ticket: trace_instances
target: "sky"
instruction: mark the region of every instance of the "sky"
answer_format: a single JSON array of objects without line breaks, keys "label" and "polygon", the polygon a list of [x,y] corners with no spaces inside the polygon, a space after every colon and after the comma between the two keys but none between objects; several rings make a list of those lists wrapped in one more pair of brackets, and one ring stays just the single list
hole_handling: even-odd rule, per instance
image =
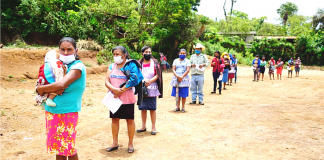
[{"label": "sky", "polygon": [[[281,5],[287,2],[286,0],[237,0],[233,7],[233,10],[237,10],[248,14],[249,19],[255,18],[259,18],[264,16],[268,16],[266,22],[278,24],[280,23],[279,16],[276,11]],[[224,14],[223,7],[225,0],[201,0],[200,5],[198,8],[198,14],[204,15],[208,17],[213,20],[217,19],[218,20],[225,18]],[[324,0],[288,0],[298,6],[298,15],[312,16],[316,13],[318,8],[324,8]],[[231,8],[231,0],[226,0],[226,12],[229,13]]]}]

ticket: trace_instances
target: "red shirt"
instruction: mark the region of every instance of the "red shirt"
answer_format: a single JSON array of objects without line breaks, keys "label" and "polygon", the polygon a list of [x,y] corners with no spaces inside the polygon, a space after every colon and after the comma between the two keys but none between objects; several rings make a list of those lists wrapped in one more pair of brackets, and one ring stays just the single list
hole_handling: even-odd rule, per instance
[{"label": "red shirt", "polygon": [[[216,70],[219,72],[223,72],[223,68],[221,67],[220,66],[219,60],[215,59],[217,58],[215,56],[212,60],[211,65],[212,68],[213,66],[213,72],[216,72]],[[224,60],[225,59],[221,58],[222,64],[224,64]],[[215,63],[215,64],[212,63],[216,62]]]}]

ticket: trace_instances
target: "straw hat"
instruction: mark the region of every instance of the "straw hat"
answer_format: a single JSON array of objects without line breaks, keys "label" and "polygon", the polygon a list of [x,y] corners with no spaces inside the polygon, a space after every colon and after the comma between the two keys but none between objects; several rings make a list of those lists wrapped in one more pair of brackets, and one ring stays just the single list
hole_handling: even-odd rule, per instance
[{"label": "straw hat", "polygon": [[195,50],[197,48],[201,48],[203,52],[205,49],[205,48],[201,43],[197,43],[195,47],[194,45]]}]

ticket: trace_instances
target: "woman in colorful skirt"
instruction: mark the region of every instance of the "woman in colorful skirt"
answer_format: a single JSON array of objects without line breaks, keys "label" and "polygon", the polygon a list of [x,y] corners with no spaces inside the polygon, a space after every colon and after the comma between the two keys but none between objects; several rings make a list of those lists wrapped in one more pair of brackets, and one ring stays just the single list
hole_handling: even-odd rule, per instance
[{"label": "woman in colorful skirt", "polygon": [[230,69],[228,75],[228,84],[226,85],[232,85],[232,79],[235,78],[235,64],[236,66],[234,59],[230,59]]},{"label": "woman in colorful skirt", "polygon": [[59,41],[59,47],[60,59],[67,67],[67,73],[61,81],[55,82],[47,85],[37,86],[36,91],[39,95],[43,95],[45,93],[54,93],[59,94],[52,100],[56,103],[56,107],[51,107],[45,104],[46,133],[47,135],[47,152],[51,154],[55,154],[57,160],[66,160],[68,156],[68,160],[77,160],[78,158],[77,151],[75,146],[76,138],[76,128],[78,121],[78,114],[81,110],[82,98],[84,91],[86,87],[86,68],[82,62],[79,59],[77,55],[78,49],[76,48],[76,44],[75,40],[69,37],[65,37]]},{"label": "woman in colorful skirt", "polygon": [[[184,49],[180,49],[179,56],[179,58],[178,58],[173,61],[172,70],[174,75],[173,75],[170,86],[171,84],[172,88],[173,86],[171,96],[179,98],[177,100],[177,102],[175,112],[180,111],[180,101],[182,98],[182,107],[181,112],[185,112],[185,105],[186,99],[189,95],[189,93],[190,79],[188,73],[189,73],[191,64],[190,60],[186,58],[186,50]],[[177,90],[178,88],[178,92],[177,94]]]},{"label": "woman in colorful skirt", "polygon": [[264,78],[265,67],[267,63],[266,59],[265,61],[265,56],[263,56],[261,61],[260,64],[260,69],[259,78],[262,73],[262,82]]},{"label": "woman in colorful skirt", "polygon": [[230,67],[230,59],[229,55],[225,52],[224,52],[221,57],[222,58],[224,59],[224,64],[225,66],[223,72],[223,77],[222,81],[224,85],[223,89],[226,90],[226,86],[225,88],[227,81],[228,83],[228,74]]},{"label": "woman in colorful skirt", "polygon": [[160,65],[157,59],[153,58],[152,55],[151,48],[147,46],[144,46],[141,51],[143,57],[139,62],[142,66],[142,73],[144,77],[144,81],[145,85],[146,86],[148,91],[148,95],[147,97],[143,97],[143,100],[142,105],[138,106],[141,111],[142,123],[142,124],[141,128],[137,130],[138,133],[147,131],[146,130],[147,109],[148,111],[149,109],[150,113],[152,125],[151,135],[156,135],[156,125],[155,127],[156,119],[157,97],[162,98],[163,94],[163,84],[162,73]]},{"label": "woman in colorful skirt", "polygon": [[[274,81],[274,75],[275,65],[275,61],[272,56],[271,59],[269,61],[269,72],[270,80],[273,79]],[[271,77],[272,74],[272,79]]]},{"label": "woman in colorful skirt", "polygon": [[[109,89],[109,92],[112,92],[116,98],[118,97],[122,102],[122,104],[118,110],[114,114],[110,111],[110,117],[112,120],[111,128],[112,127],[113,144],[105,150],[109,152],[116,150],[119,146],[118,142],[119,124],[120,119],[126,119],[127,126],[128,132],[128,137],[129,139],[127,153],[133,153],[134,151],[133,140],[135,133],[134,110],[135,104],[137,100],[131,87],[137,86],[143,79],[143,77],[140,70],[134,62],[129,62],[124,68],[124,64],[128,61],[129,57],[127,50],[122,46],[118,46],[114,48],[113,47],[112,52],[114,57],[114,63],[109,66],[107,73],[105,82],[105,86]],[[123,71],[130,73],[130,77],[128,81],[127,78]],[[126,82],[126,84],[122,87],[120,86]]]},{"label": "woman in colorful skirt", "polygon": [[280,81],[282,76],[282,71],[284,63],[280,60],[282,59],[280,57],[277,62],[277,68],[276,66],[277,72],[277,77],[278,81],[280,76]]}]

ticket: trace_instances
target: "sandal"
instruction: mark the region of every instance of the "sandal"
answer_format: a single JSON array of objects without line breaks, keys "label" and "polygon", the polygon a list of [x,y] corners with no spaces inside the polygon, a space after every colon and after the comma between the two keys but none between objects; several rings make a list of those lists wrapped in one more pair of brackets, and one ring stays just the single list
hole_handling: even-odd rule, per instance
[{"label": "sandal", "polygon": [[147,131],[146,130],[146,128],[142,130],[141,129],[137,129],[137,131],[138,133],[143,132]]},{"label": "sandal", "polygon": [[128,148],[127,152],[130,153],[134,153],[134,148],[132,149]]},{"label": "sandal", "polygon": [[181,112],[184,113],[185,111],[185,109],[182,109]]},{"label": "sandal", "polygon": [[180,111],[180,108],[177,108],[173,111],[175,112]]},{"label": "sandal", "polygon": [[113,148],[109,147],[105,150],[108,152],[110,152],[118,149],[119,145],[115,146],[117,147],[111,147]]}]

